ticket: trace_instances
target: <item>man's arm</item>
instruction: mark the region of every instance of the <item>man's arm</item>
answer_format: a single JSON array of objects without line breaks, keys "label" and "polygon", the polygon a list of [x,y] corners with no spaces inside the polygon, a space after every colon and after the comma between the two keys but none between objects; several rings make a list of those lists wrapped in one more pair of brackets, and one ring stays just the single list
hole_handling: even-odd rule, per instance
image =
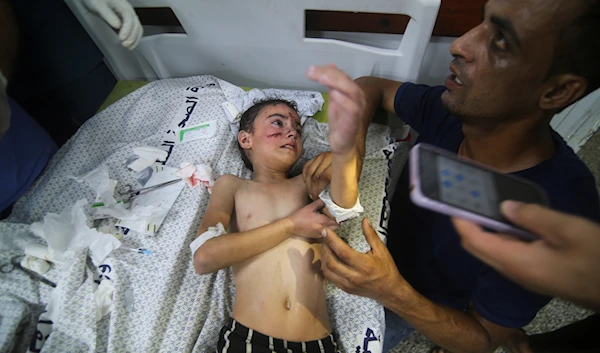
[{"label": "man's arm", "polygon": [[328,230],[322,248],[322,270],[325,277],[346,292],[372,298],[405,319],[418,330],[438,345],[454,353],[469,352],[492,352],[507,339],[514,329],[502,327],[489,322],[473,309],[464,312],[437,304],[420,295],[400,274],[388,249],[365,218],[363,222],[363,232],[372,249],[366,253],[360,253],[351,248],[332,231]]},{"label": "man's arm", "polygon": [[[298,235],[306,237],[321,238],[321,231],[324,227],[338,225],[333,221],[321,214],[316,212],[324,206],[323,202],[319,200],[308,205],[297,211],[292,215],[258,228],[242,232],[224,234],[208,240],[198,248],[193,255],[195,272],[202,274],[211,273],[251,258],[272,248],[294,235]],[[206,211],[198,230],[198,237],[211,228],[220,222],[226,230],[235,206],[234,196],[240,182],[236,176],[226,175],[218,178],[216,182]]]},{"label": "man's arm", "polygon": [[384,306],[403,318],[437,345],[449,352],[458,353],[465,352],[493,352],[502,344],[506,342],[515,329],[499,326],[483,318],[472,306],[465,312],[437,304],[424,297],[407,284],[403,295],[393,295],[381,301]]}]

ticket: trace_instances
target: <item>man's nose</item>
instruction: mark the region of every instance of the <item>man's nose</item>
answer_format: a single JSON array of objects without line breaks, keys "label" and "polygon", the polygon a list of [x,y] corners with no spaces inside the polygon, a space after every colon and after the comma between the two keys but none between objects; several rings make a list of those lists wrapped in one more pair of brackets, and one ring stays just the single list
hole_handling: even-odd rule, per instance
[{"label": "man's nose", "polygon": [[463,58],[466,62],[470,62],[474,61],[475,57],[475,49],[480,37],[480,26],[477,26],[466,33],[462,36],[458,38],[451,44],[450,48],[450,52],[453,57],[458,58]]}]

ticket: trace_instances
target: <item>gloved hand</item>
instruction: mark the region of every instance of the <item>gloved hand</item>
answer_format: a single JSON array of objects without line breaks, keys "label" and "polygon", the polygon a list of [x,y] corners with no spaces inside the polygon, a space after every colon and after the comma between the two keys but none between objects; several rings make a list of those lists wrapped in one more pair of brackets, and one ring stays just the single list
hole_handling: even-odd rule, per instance
[{"label": "gloved hand", "polygon": [[120,29],[118,36],[121,41],[123,46],[131,50],[135,48],[139,42],[143,34],[143,29],[138,17],[133,8],[126,0],[82,0],[85,6],[92,12],[99,16],[111,26],[116,29]]}]

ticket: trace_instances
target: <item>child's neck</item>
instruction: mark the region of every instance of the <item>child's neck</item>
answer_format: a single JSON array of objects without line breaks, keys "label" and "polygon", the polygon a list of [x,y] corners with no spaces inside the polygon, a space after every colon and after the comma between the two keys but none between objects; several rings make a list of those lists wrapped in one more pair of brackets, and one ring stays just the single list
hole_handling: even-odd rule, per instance
[{"label": "child's neck", "polygon": [[259,183],[276,183],[284,181],[289,179],[287,175],[287,171],[275,170],[267,167],[261,166],[259,167],[253,166],[254,171],[253,175],[252,180]]}]

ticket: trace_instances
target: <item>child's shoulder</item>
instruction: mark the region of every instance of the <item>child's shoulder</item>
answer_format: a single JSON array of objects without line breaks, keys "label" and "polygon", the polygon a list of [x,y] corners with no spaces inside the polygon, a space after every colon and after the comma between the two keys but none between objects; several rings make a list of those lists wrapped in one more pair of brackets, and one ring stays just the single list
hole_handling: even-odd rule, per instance
[{"label": "child's shoulder", "polygon": [[231,174],[225,174],[218,177],[215,182],[215,186],[218,185],[222,187],[237,187],[243,183],[247,180]]},{"label": "child's shoulder", "polygon": [[229,199],[230,198],[234,198],[240,188],[242,187],[245,180],[234,175],[226,174],[220,176],[215,180],[215,184],[212,188],[211,198],[213,197]]},{"label": "child's shoulder", "polygon": [[289,180],[295,184],[301,185],[305,185],[305,183],[302,174],[301,174],[294,177],[289,178]]}]

